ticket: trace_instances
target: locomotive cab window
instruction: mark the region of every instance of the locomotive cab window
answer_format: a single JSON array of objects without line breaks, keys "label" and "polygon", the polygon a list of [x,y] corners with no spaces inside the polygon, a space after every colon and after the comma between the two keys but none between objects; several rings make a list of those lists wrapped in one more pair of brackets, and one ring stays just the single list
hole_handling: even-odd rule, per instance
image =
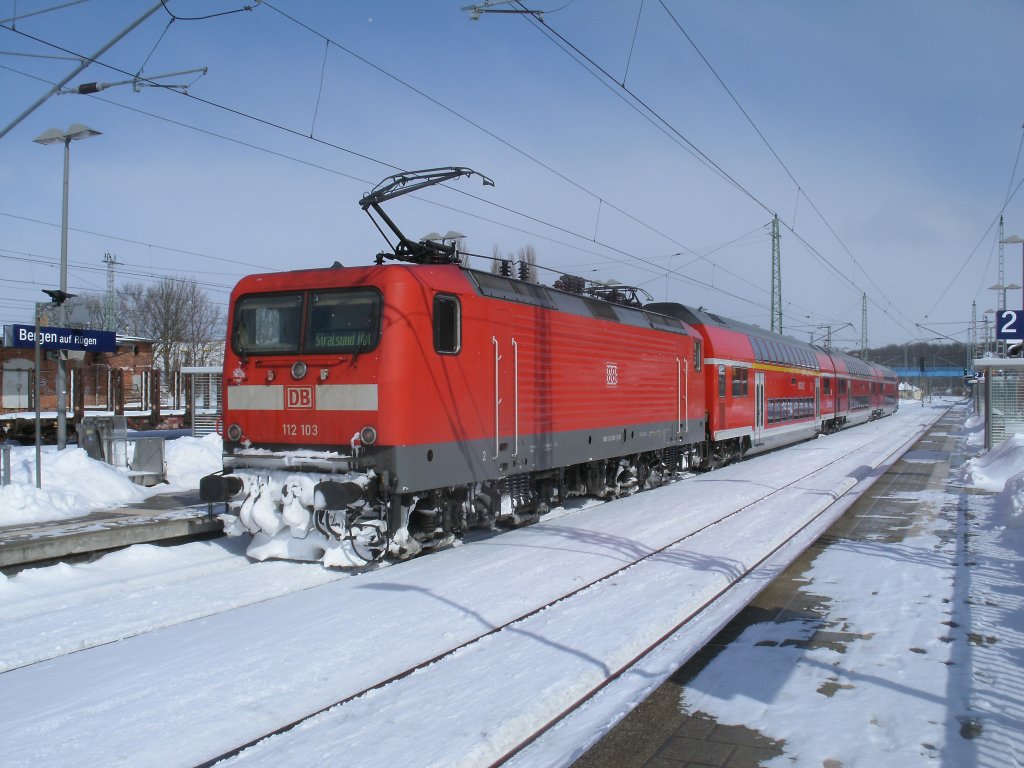
[{"label": "locomotive cab window", "polygon": [[237,300],[235,307],[231,345],[234,352],[240,356],[296,353],[299,349],[303,297],[300,292],[293,293],[263,294],[245,296]]},{"label": "locomotive cab window", "polygon": [[694,370],[697,372],[701,371],[702,367],[702,341],[694,339],[694,350],[693,354],[694,362]]},{"label": "locomotive cab window", "polygon": [[461,348],[461,310],[458,298],[454,296],[439,294],[434,297],[433,310],[433,338],[435,351],[441,354],[457,354]]},{"label": "locomotive cab window", "polygon": [[326,291],[313,291],[310,296],[305,352],[317,354],[324,353],[356,354],[373,349],[377,345],[380,335],[381,296],[377,291],[365,289],[345,289]]}]

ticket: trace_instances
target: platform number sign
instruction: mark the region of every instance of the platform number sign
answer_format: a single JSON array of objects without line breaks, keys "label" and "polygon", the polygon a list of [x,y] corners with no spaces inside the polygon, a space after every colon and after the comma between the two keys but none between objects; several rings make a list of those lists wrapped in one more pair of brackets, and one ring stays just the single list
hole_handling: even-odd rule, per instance
[{"label": "platform number sign", "polygon": [[1000,310],[996,315],[996,336],[997,340],[1024,340],[1024,310]]}]

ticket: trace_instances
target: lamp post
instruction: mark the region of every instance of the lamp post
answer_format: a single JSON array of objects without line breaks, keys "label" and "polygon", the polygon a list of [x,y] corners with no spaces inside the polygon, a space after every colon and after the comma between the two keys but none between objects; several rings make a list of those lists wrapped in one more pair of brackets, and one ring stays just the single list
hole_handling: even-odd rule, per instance
[{"label": "lamp post", "polygon": [[35,415],[35,462],[36,488],[41,488],[41,411],[40,398],[41,392],[40,379],[41,375],[40,330],[40,311],[43,306],[47,306],[48,302],[36,302],[35,307],[34,320],[35,327],[34,334],[34,390]]},{"label": "lamp post", "polygon": [[[44,144],[64,143],[63,187],[61,243],[60,292],[67,294],[67,257],[69,164],[71,141],[85,139],[101,133],[81,124],[73,124],[65,132],[58,129],[49,129],[36,138],[35,143]],[[67,395],[66,390],[66,361],[61,349],[58,353],[58,371],[57,380],[58,450],[63,450],[66,446],[67,431],[66,418]],[[61,326],[66,325],[66,309],[61,310]]]},{"label": "lamp post", "polygon": [[41,376],[41,354],[40,311],[45,307],[53,308],[62,306],[65,301],[75,296],[62,291],[43,289],[43,292],[50,296],[50,302],[35,302],[34,354],[35,358],[34,381],[35,425],[35,449],[36,487],[41,489],[41,388],[40,384]]}]

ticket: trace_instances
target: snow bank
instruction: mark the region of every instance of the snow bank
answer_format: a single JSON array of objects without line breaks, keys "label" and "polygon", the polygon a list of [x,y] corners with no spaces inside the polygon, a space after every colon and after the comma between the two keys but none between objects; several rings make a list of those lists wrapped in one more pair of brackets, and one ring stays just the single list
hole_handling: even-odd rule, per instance
[{"label": "snow bank", "polygon": [[1024,470],[1009,478],[996,500],[994,520],[996,524],[1019,529],[1024,527]]},{"label": "snow bank", "polygon": [[1016,433],[984,455],[968,461],[964,464],[963,477],[966,485],[989,491],[1002,492],[1009,479],[1020,473],[1024,473],[1024,434]]},{"label": "snow bank", "polygon": [[975,415],[970,417],[965,421],[964,428],[966,435],[966,442],[969,447],[974,448],[983,448],[985,436],[985,417],[981,415]]},{"label": "snow bank", "polygon": [[0,525],[20,524],[42,520],[55,520],[79,516],[97,508],[116,506],[144,499],[148,494],[115,467],[92,460],[84,450],[70,447],[61,452],[49,446],[42,453],[42,488],[35,488],[35,447],[18,447],[11,450],[11,484],[0,488]]},{"label": "snow bank", "polygon": [[219,435],[212,433],[201,438],[185,437],[165,442],[166,479],[170,485],[182,488],[198,488],[200,479],[204,476],[222,470],[222,440]]},{"label": "snow bank", "polygon": [[0,488],[0,526],[15,525],[80,517],[94,510],[123,506],[160,493],[198,489],[200,477],[222,469],[221,438],[214,434],[200,439],[187,437],[166,441],[165,454],[167,483],[147,488],[133,483],[123,469],[90,458],[84,450],[73,446],[59,452],[54,446],[45,446],[42,451],[42,489],[35,488],[35,447],[11,447],[11,484]]}]

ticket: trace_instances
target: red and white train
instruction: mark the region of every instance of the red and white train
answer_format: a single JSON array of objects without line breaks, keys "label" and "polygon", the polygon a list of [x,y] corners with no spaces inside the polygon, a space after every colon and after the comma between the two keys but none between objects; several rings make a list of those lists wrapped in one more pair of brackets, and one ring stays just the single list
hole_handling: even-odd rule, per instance
[{"label": "red and white train", "polygon": [[[894,412],[898,405],[896,376],[890,370],[676,303],[640,304],[629,289],[590,285],[565,275],[552,287],[463,266],[451,245],[409,241],[384,217],[400,238],[394,256],[379,256],[376,266],[303,270],[243,277],[231,295],[224,366],[224,471],[202,479],[203,500],[226,503],[228,532],[255,534],[249,554],[323,560],[328,565],[358,565],[386,555],[404,556],[445,543],[469,528],[503,522],[522,525],[573,494],[611,498],[660,481],[682,467],[706,468]],[[425,187],[419,175],[394,176],[381,195]],[[373,192],[361,204],[382,214]]]}]

